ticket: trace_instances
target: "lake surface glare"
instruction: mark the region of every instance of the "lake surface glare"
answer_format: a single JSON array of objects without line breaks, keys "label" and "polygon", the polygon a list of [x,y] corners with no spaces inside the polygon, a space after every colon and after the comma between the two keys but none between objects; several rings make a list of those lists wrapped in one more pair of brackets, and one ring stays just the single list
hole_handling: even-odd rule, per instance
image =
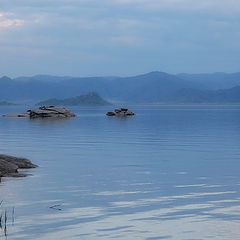
[{"label": "lake surface glare", "polygon": [[[6,209],[10,215],[14,206],[14,223],[9,215],[7,231],[7,240],[103,240],[110,239],[133,240],[156,240],[160,239],[173,240],[236,240],[240,238],[240,106],[130,106],[136,113],[135,117],[123,118],[108,117],[104,115],[110,108],[71,108],[77,114],[76,118],[60,120],[37,120],[6,118],[0,117],[0,153],[25,157],[38,164],[40,168],[24,171],[32,175],[25,178],[4,178],[0,184],[0,201],[4,200],[0,212]],[[24,107],[0,107],[0,114],[23,111]],[[4,232],[0,228],[0,239],[5,239]]]}]

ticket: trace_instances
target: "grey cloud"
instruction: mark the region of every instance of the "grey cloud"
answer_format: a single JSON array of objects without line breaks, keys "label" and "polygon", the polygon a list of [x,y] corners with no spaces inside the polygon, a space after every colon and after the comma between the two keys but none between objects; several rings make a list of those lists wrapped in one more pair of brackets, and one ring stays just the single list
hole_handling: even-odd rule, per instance
[{"label": "grey cloud", "polygon": [[[240,2],[231,0],[204,0],[200,1],[188,0],[67,0],[1,0],[1,10],[3,17],[0,17],[0,51],[5,54],[0,55],[0,61],[4,63],[6,59],[19,65],[15,69],[23,68],[29,64],[34,71],[48,69],[58,75],[59,67],[69,75],[74,68],[82,64],[85,70],[93,68],[96,73],[106,66],[110,66],[106,70],[116,71],[121,67],[130,73],[139,66],[144,69],[154,70],[153,66],[161,66],[167,71],[187,71],[187,68],[194,69],[207,69],[211,66],[213,71],[224,70],[224,65],[228,69],[237,70],[240,48],[239,43],[240,39],[239,28],[240,20],[237,14]],[[228,62],[232,62],[232,66],[223,64],[223,55]],[[0,70],[11,69],[6,65],[2,64]],[[25,59],[25,64],[18,60],[22,55]],[[116,74],[114,71],[107,74]],[[49,67],[44,65],[48,63]]]}]

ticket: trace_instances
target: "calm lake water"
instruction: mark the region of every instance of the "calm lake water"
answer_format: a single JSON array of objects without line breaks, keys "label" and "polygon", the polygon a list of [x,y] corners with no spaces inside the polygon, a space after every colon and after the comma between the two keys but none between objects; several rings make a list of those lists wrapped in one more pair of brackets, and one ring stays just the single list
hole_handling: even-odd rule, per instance
[{"label": "calm lake water", "polygon": [[[25,178],[11,179],[3,179],[0,185],[0,200],[3,200],[2,211],[6,209],[9,214],[7,232],[8,240],[103,240],[110,239],[133,240],[155,240],[159,239],[186,240],[231,240],[240,239],[240,106],[136,106],[131,108],[138,114],[134,117],[124,118],[106,117],[105,113],[110,108],[72,108],[78,117],[66,120],[39,120],[0,118],[0,153],[26,157],[41,167],[25,172],[33,174]],[[25,107],[0,107],[0,114],[21,111]],[[4,231],[0,230],[0,239],[4,239]],[[55,205],[61,210],[50,208]]]}]

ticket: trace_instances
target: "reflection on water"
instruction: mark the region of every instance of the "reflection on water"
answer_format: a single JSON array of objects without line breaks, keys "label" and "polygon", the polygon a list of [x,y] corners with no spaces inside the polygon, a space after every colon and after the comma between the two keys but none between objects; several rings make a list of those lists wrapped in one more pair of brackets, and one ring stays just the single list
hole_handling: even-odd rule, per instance
[{"label": "reflection on water", "polygon": [[[79,115],[66,121],[33,121],[25,119],[12,119],[0,118],[0,152],[29,158],[41,167],[28,171],[33,175],[26,178],[14,179],[4,179],[0,185],[0,197],[4,202],[4,207],[10,209],[15,206],[14,225],[8,228],[8,239],[21,240],[34,239],[38,240],[73,239],[119,239],[140,240],[171,239],[177,240],[204,239],[240,239],[240,185],[239,166],[240,148],[240,106],[201,106],[197,107],[187,106],[151,106],[146,107],[130,107],[138,113],[134,118],[120,119],[107,117],[103,114],[109,109],[99,108],[72,109]],[[9,108],[0,108],[0,114],[18,110]]]}]

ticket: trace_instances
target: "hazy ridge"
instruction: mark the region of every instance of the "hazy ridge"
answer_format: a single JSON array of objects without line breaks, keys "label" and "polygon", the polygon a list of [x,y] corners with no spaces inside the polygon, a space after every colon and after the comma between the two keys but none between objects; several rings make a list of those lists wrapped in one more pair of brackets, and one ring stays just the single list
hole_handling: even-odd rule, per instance
[{"label": "hazy ridge", "polygon": [[54,98],[39,102],[35,105],[45,106],[49,105],[58,106],[60,105],[65,106],[101,106],[110,105],[112,104],[108,102],[102,98],[96,93],[92,92],[87,94],[75,97],[63,99],[58,99]]},{"label": "hazy ridge", "polygon": [[34,101],[36,102],[54,98],[61,99],[71,98],[93,92],[98,93],[101,97],[110,101],[137,103],[240,103],[240,73],[229,74],[225,73],[201,74],[179,74],[175,75],[162,72],[152,72],[150,73],[129,77],[77,77],[63,76],[63,77],[43,75],[38,75],[31,77],[20,77],[12,79],[5,76],[0,79],[0,101]]}]

